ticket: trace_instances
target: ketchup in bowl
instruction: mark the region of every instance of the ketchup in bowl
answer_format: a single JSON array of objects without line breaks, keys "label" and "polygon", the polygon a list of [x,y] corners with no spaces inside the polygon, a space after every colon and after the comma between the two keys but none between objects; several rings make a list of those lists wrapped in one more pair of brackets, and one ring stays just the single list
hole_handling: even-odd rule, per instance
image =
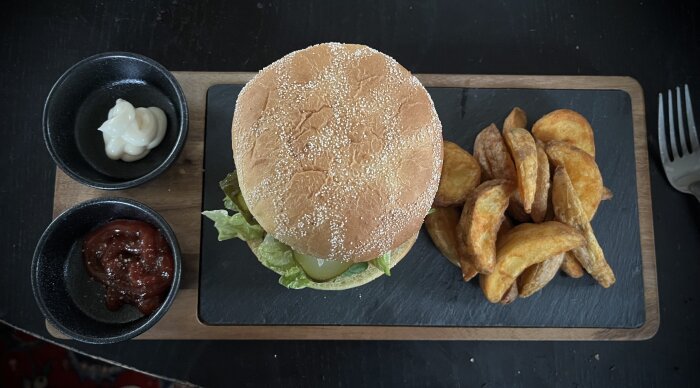
[{"label": "ketchup in bowl", "polygon": [[154,226],[142,221],[121,219],[112,221],[97,228],[89,233],[84,240],[83,257],[87,270],[91,277],[100,282],[106,287],[106,305],[109,310],[116,311],[124,304],[134,305],[145,315],[151,314],[162,303],[163,297],[168,291],[172,282],[174,265],[172,253],[167,242],[161,233]]}]

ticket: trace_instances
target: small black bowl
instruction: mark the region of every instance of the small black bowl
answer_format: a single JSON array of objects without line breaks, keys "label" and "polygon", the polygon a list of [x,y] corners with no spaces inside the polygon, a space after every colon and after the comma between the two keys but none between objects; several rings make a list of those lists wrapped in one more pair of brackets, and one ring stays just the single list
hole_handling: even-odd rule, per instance
[{"label": "small black bowl", "polygon": [[[59,78],[48,95],[43,111],[43,132],[47,149],[58,166],[68,175],[80,183],[100,189],[113,190],[133,187],[154,178],[167,169],[176,159],[185,143],[188,127],[188,112],[185,97],[175,78],[161,65],[149,58],[136,54],[121,52],[110,52],[96,55],[85,59],[72,66]],[[162,142],[141,160],[133,162],[114,161],[106,156],[102,134],[98,129],[107,118],[108,113],[118,98],[126,99],[136,107],[159,106],[165,113],[168,121],[166,134]]]},{"label": "small black bowl", "polygon": [[[83,342],[99,344],[118,342],[132,338],[148,330],[166,313],[173,301],[178,290],[181,272],[181,253],[174,233],[168,224],[158,213],[141,203],[124,198],[104,198],[83,202],[67,210],[50,223],[37,244],[32,263],[32,285],[34,296],[42,312],[49,322],[61,332],[72,338]],[[173,254],[174,268],[171,287],[162,304],[151,315],[145,316],[131,305],[125,305],[116,311],[109,311],[105,304],[105,289],[102,284],[90,278],[83,261],[82,254],[83,238],[96,227],[115,219],[131,219],[144,221],[154,226],[163,234]]]}]

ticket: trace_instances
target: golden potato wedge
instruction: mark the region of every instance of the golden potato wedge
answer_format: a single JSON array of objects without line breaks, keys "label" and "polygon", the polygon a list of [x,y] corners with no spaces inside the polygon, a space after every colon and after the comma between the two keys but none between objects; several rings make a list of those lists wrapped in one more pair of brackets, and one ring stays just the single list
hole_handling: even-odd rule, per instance
[{"label": "golden potato wedge", "polygon": [[601,200],[609,200],[613,198],[613,193],[609,188],[605,187],[603,187],[603,191],[601,196]]},{"label": "golden potato wedge", "polygon": [[605,258],[602,250],[598,243],[586,214],[567,172],[566,168],[560,166],[555,169],[552,187],[553,206],[557,220],[573,227],[580,231],[585,238],[586,242],[584,246],[575,248],[571,251],[578,261],[586,270],[602,287],[609,288],[615,281],[615,276]]},{"label": "golden potato wedge", "polygon": [[[497,127],[493,123],[477,135],[474,145],[474,155],[482,169],[482,181],[493,179],[505,179],[517,184],[517,179],[515,167],[512,158],[503,138]],[[511,199],[508,209],[509,215],[519,222],[528,222],[531,220],[529,215],[525,212],[522,205],[522,201],[516,191]]]},{"label": "golden potato wedge", "polygon": [[[457,232],[457,227],[460,216],[460,209],[452,207],[435,208],[434,211],[425,218],[425,224],[427,231],[438,250],[454,265],[461,268],[460,257],[458,249]],[[467,281],[474,277],[477,273],[473,268],[470,263],[466,263],[462,270],[465,281]]]},{"label": "golden potato wedge", "polygon": [[513,282],[511,286],[500,301],[499,303],[503,305],[506,305],[511,303],[515,301],[518,297],[518,286],[517,282]]},{"label": "golden potato wedge", "polygon": [[537,165],[538,160],[537,149],[534,138],[527,130],[520,128],[511,128],[503,130],[503,137],[513,159],[515,165],[519,196],[525,212],[530,214],[536,191],[538,170]]},{"label": "golden potato wedge", "polygon": [[514,128],[526,128],[527,122],[527,117],[525,111],[518,107],[514,107],[513,109],[504,121],[503,126],[503,130]]},{"label": "golden potato wedge", "polygon": [[532,131],[533,136],[545,143],[553,140],[562,141],[573,145],[583,150],[593,157],[595,157],[595,147],[593,130],[590,124],[586,118],[577,112],[567,109],[560,109],[549,113],[541,118],[533,124]]},{"label": "golden potato wedge", "polygon": [[438,189],[434,201],[434,206],[441,207],[454,206],[458,206],[463,204],[468,194],[480,183],[481,171],[480,165],[472,155],[457,144],[447,141],[443,141],[443,150],[444,154],[443,158],[442,173]]},{"label": "golden potato wedge", "polygon": [[546,144],[546,152],[550,160],[556,167],[560,166],[566,168],[576,193],[577,194],[589,222],[593,218],[601,200],[603,191],[603,187],[602,178],[598,167],[593,157],[582,150],[570,144],[558,141],[551,141]]},{"label": "golden potato wedge", "polygon": [[468,282],[474,278],[478,275],[478,273],[473,267],[473,266],[462,268],[460,264],[460,268],[462,272],[463,281]]},{"label": "golden potato wedge", "polygon": [[495,265],[497,233],[505,217],[504,213],[514,188],[513,182],[500,179],[484,182],[473,191],[467,199],[461,215],[457,229],[458,248],[460,255],[460,262],[471,263],[476,270],[481,273],[490,273]]},{"label": "golden potato wedge", "polygon": [[453,264],[459,267],[459,253],[457,249],[457,245],[456,228],[459,221],[460,213],[459,208],[446,207],[448,208],[433,208],[432,212],[426,216],[424,223],[427,231],[433,242],[440,252]]},{"label": "golden potato wedge", "polygon": [[505,179],[516,183],[516,173],[513,161],[501,134],[495,124],[492,124],[481,131],[477,136],[474,143],[474,155],[481,167],[482,181],[494,179]]},{"label": "golden potato wedge", "polygon": [[563,253],[554,256],[540,263],[534,265],[527,268],[518,279],[519,297],[528,297],[545,287],[554,277],[558,272],[564,259],[565,254]]},{"label": "golden potato wedge", "polygon": [[493,303],[499,302],[518,277],[526,268],[559,254],[581,246],[585,243],[584,237],[575,229],[562,223],[554,221],[550,221],[538,224],[527,223],[516,226],[498,242],[496,265],[491,274],[480,274],[480,285],[487,299]]},{"label": "golden potato wedge", "polygon": [[564,259],[561,266],[561,270],[567,275],[572,278],[579,278],[584,275],[584,271],[580,263],[576,259],[571,252],[566,252]]},{"label": "golden potato wedge", "polygon": [[534,223],[539,223],[544,221],[546,217],[550,187],[550,170],[548,157],[545,151],[545,146],[541,141],[537,140],[536,142],[537,152],[537,178],[534,199],[530,215]]}]

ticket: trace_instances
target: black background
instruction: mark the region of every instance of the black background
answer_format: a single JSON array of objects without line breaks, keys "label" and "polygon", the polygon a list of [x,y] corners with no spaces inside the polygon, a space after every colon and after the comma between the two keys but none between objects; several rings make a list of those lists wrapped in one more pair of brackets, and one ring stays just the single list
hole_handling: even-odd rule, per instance
[{"label": "black background", "polygon": [[645,91],[661,312],[661,328],[652,340],[641,342],[502,342],[158,341],[135,341],[107,346],[91,346],[65,342],[79,350],[145,370],[205,385],[323,385],[482,386],[695,386],[700,384],[697,280],[700,276],[700,206],[694,198],[674,191],[665,180],[656,149],[656,93],[687,82],[700,105],[700,32],[695,1],[481,1],[475,2],[331,1],[287,2],[183,1],[150,2],[116,1],[29,1],[4,4],[0,35],[0,154],[3,158],[0,186],[1,231],[0,236],[0,320],[47,337],[40,314],[31,297],[29,271],[33,247],[51,217],[54,168],[41,139],[41,113],[44,100],[53,82],[72,64],[91,54],[112,50],[127,50],[150,56],[171,70],[254,71],[293,50],[324,41],[360,42],[390,54],[411,71],[429,73],[629,75],[638,79]]},{"label": "black background", "polygon": [[[501,123],[513,106],[518,105],[536,119],[557,108],[575,109],[586,117],[596,131],[596,159],[605,183],[615,194],[614,200],[601,203],[592,224],[598,239],[617,278],[615,286],[608,289],[599,286],[591,276],[573,280],[561,273],[541,292],[505,307],[487,302],[477,280],[463,283],[461,271],[446,260],[433,244],[424,228],[408,254],[392,271],[392,277],[383,276],[361,287],[343,291],[289,290],[276,284],[279,276],[261,265],[246,243],[238,239],[219,242],[212,221],[202,217],[202,228],[199,303],[199,319],[210,324],[264,324],[440,326],[591,327],[640,327],[645,320],[635,166],[631,98],[626,92],[618,90],[560,90],[428,88],[443,127],[442,136],[472,152],[477,133],[492,122]],[[231,145],[231,122],[240,85],[216,85],[207,92],[203,209],[222,209],[222,193],[218,182],[234,169]]]}]

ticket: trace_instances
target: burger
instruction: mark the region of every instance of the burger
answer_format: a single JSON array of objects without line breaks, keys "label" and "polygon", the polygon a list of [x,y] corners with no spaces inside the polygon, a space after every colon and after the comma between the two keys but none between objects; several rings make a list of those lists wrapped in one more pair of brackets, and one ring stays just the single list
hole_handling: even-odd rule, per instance
[{"label": "burger", "polygon": [[362,285],[390,272],[413,246],[424,218],[430,210],[439,182],[442,163],[442,128],[431,98],[417,78],[390,57],[364,45],[327,43],[290,53],[262,70],[243,88],[237,99],[231,130],[233,158],[236,169],[219,183],[225,194],[224,209],[203,212],[219,231],[219,240],[238,238],[246,241],[262,265],[279,274],[279,283],[289,288],[311,288],[325,290],[341,290]]}]

